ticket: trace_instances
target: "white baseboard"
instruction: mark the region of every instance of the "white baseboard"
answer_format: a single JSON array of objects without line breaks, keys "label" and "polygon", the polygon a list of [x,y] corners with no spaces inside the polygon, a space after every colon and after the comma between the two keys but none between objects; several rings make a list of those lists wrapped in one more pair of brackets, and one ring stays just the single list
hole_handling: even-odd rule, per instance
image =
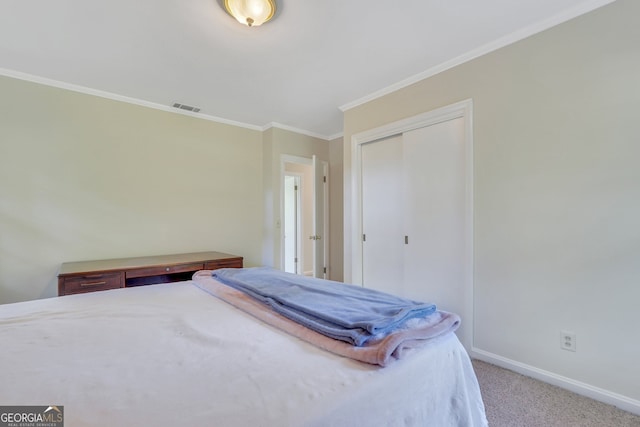
[{"label": "white baseboard", "polygon": [[621,409],[635,414],[640,416],[640,401],[566,377],[531,366],[504,357],[473,347],[470,353],[471,357],[521,374],[559,387],[596,400],[615,406]]}]

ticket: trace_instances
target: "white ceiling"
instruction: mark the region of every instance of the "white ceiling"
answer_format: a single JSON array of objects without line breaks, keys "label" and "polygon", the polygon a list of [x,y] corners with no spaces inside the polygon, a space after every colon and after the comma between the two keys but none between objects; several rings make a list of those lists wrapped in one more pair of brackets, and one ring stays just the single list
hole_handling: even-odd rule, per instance
[{"label": "white ceiling", "polygon": [[162,108],[167,108],[176,102],[200,107],[205,117],[259,129],[274,125],[329,139],[341,135],[343,109],[534,33],[608,3],[613,0],[277,0],[278,10],[274,19],[261,27],[250,28],[239,24],[222,9],[220,0],[8,0],[0,2],[0,74],[37,81]]}]

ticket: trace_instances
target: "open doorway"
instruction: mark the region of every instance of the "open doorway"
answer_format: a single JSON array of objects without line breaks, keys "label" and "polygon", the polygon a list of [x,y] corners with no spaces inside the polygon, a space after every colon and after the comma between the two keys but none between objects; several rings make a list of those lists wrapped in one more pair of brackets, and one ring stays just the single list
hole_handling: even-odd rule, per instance
[{"label": "open doorway", "polygon": [[282,180],[282,186],[281,269],[288,272],[323,278],[327,278],[328,242],[328,194],[327,187],[328,163],[324,161],[317,161],[315,157],[307,158],[283,155],[281,172]]}]

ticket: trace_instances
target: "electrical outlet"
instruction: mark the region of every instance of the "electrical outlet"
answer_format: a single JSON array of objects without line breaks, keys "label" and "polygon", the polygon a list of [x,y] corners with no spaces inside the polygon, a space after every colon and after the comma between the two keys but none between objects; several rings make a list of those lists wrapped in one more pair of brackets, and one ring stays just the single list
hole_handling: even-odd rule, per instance
[{"label": "electrical outlet", "polygon": [[575,352],[576,350],[576,336],[574,332],[568,331],[561,331],[560,333],[561,343],[560,342],[561,346],[562,349]]}]

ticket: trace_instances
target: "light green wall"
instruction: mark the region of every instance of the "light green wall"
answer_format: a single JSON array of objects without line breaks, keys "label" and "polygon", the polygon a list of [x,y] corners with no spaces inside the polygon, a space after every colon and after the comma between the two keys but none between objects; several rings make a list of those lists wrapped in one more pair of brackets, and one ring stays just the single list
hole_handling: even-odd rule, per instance
[{"label": "light green wall", "polygon": [[343,167],[343,138],[341,137],[329,141],[329,187],[330,201],[329,224],[330,228],[329,269],[329,279],[339,281],[344,281],[343,269],[344,255],[343,216],[344,212],[343,199],[344,190]]},{"label": "light green wall", "polygon": [[244,256],[247,265],[260,265],[262,261],[262,132],[207,121],[0,76],[0,259],[0,304],[57,295],[57,272],[60,262],[211,250],[227,252]]},{"label": "light green wall", "polygon": [[[640,109],[640,24],[640,1],[619,0],[610,5],[345,112],[345,236],[350,236],[351,135],[469,98],[473,98],[474,156],[475,348],[489,354],[577,381],[627,399],[640,408],[640,341],[637,337],[640,266],[640,131],[637,122]],[[577,334],[577,353],[560,350],[560,330],[570,330]],[[351,241],[345,240],[345,280],[350,280]]]},{"label": "light green wall", "polygon": [[245,265],[279,265],[280,244],[274,218],[279,217],[280,180],[280,159],[282,154],[310,157],[315,154],[322,160],[329,160],[329,142],[275,127],[262,132],[134,105],[6,77],[0,77],[0,219],[0,304],[57,295],[57,272],[61,262],[210,250],[233,253],[245,257]]}]

